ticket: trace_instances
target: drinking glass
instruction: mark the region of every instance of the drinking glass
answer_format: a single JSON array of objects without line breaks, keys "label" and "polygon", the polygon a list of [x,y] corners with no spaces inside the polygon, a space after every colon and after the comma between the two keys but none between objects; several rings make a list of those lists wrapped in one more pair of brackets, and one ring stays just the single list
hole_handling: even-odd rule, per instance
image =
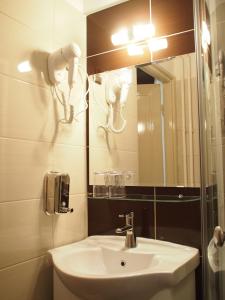
[{"label": "drinking glass", "polygon": [[109,197],[114,198],[122,198],[126,196],[125,187],[125,175],[123,171],[111,171],[108,173],[109,183]]},{"label": "drinking glass", "polygon": [[96,198],[101,198],[108,197],[109,195],[109,189],[108,176],[108,172],[94,172],[94,176],[93,193],[93,197]]}]

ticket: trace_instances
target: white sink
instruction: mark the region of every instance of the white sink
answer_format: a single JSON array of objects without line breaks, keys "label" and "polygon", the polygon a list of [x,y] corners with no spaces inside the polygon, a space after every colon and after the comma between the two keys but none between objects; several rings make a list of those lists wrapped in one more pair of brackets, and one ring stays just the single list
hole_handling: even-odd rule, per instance
[{"label": "white sink", "polygon": [[137,238],[137,248],[127,249],[124,248],[124,237],[114,236],[93,236],[76,243],[54,249],[49,251],[51,255],[55,270],[57,274],[66,287],[75,295],[81,298],[77,299],[99,300],[102,299],[106,300],[127,299],[148,299],[161,290],[175,286],[192,272],[199,265],[199,253],[197,249],[163,241],[141,238]]}]

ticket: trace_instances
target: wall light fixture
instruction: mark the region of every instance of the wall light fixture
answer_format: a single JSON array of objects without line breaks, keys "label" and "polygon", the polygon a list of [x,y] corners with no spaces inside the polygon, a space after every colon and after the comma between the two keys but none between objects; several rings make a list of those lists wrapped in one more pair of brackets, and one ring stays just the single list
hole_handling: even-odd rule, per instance
[{"label": "wall light fixture", "polygon": [[164,49],[168,48],[168,42],[166,38],[162,38],[156,39],[158,38],[155,38],[151,39],[148,43],[149,50],[153,52]]},{"label": "wall light fixture", "polygon": [[155,34],[155,27],[154,25],[150,23],[151,24],[137,24],[133,26],[133,37],[135,41],[138,41],[145,40],[145,39],[153,37]]},{"label": "wall light fixture", "polygon": [[141,45],[131,44],[127,46],[127,51],[129,56],[133,56],[142,55],[144,54],[143,46]]},{"label": "wall light fixture", "polygon": [[111,36],[111,40],[113,45],[116,46],[125,44],[129,42],[129,37],[128,30],[127,28],[123,28],[121,29],[116,33]]}]

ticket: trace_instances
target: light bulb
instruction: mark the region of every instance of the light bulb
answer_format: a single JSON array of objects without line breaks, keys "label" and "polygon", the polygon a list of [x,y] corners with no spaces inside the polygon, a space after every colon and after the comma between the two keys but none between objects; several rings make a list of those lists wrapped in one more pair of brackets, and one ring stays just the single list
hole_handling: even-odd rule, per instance
[{"label": "light bulb", "polygon": [[127,47],[128,55],[131,56],[142,55],[144,54],[143,47],[139,45],[132,44],[128,46]]},{"label": "light bulb", "polygon": [[145,40],[147,38],[149,38],[155,35],[155,27],[154,25],[150,23],[151,24],[137,24],[133,26],[133,36],[136,41]]},{"label": "light bulb", "polygon": [[162,38],[160,39],[151,39],[148,43],[149,50],[153,52],[164,49],[168,48],[168,42],[166,38]]},{"label": "light bulb", "polygon": [[111,40],[114,46],[116,46],[128,43],[129,39],[128,30],[126,28],[122,28],[121,30],[111,36]]}]

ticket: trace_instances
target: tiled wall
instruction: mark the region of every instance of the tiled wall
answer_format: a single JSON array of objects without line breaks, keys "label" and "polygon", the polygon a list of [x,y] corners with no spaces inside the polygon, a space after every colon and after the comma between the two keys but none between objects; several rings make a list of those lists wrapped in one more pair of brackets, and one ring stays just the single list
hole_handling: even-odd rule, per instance
[{"label": "tiled wall", "polygon": [[[118,215],[132,210],[134,214],[135,227],[137,236],[152,238],[183,244],[201,249],[201,226],[200,203],[200,192],[199,188],[154,187],[127,187],[128,199],[118,199],[106,198],[108,199],[92,198],[88,199],[88,235],[103,234],[114,234],[117,227],[124,225],[124,220],[119,218]],[[179,198],[179,195],[183,195],[183,198]]]},{"label": "tiled wall", "polygon": [[163,185],[163,159],[162,138],[161,109],[162,111],[161,98],[161,92],[159,84],[142,84],[144,85],[137,84],[137,99],[138,123],[136,124],[141,124],[142,128],[138,130],[138,135],[139,161],[138,159],[139,167],[139,183],[145,186]]},{"label": "tiled wall", "polygon": [[[61,125],[57,122],[63,115],[63,109],[52,96],[47,75],[47,57],[48,53],[71,42],[77,42],[81,47],[83,56],[86,57],[86,21],[84,16],[73,8],[63,0],[35,0],[25,1],[1,0],[0,5],[0,34],[1,38],[0,55],[0,198],[0,299],[5,300],[52,300],[52,286],[51,269],[46,260],[45,254],[48,249],[67,243],[81,239],[87,235],[86,184],[86,175],[85,114],[81,114],[78,119],[71,125]],[[50,170],[67,171],[71,177],[71,205],[74,209],[74,214],[50,217],[43,212],[43,180],[45,173]],[[24,61],[29,61],[33,69],[29,72],[19,73],[17,66]],[[81,58],[81,63],[85,69],[85,59]]]},{"label": "tiled wall", "polygon": [[[150,0],[131,0],[119,5],[88,15],[87,20],[87,43],[88,63],[88,71],[89,75],[99,73],[108,70],[112,70],[133,65],[149,63],[149,61],[163,59],[169,57],[181,55],[187,53],[195,52],[194,35],[194,31],[193,8],[192,1],[188,0],[180,0],[179,2],[175,0]],[[156,37],[167,37],[168,47],[160,51],[153,52],[149,52],[147,47],[143,47],[143,55],[131,56],[127,55],[127,49],[115,46],[111,43],[111,37],[112,33],[117,32],[119,23],[119,28],[131,28],[133,24],[144,23],[148,23],[150,19],[149,11],[151,11],[152,21],[156,29]],[[151,9],[149,6],[151,3]]]}]

